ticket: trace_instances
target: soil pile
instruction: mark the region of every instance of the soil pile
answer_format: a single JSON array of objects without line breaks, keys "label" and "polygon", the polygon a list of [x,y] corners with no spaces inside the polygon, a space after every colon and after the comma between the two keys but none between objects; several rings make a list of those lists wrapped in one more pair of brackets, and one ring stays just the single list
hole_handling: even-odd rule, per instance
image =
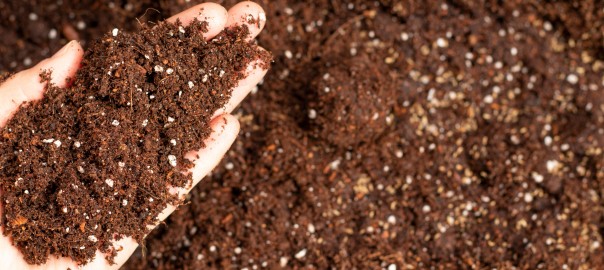
[{"label": "soil pile", "polygon": [[[204,147],[203,141],[211,134],[209,123],[215,111],[223,107],[230,97],[230,92],[245,75],[246,65],[259,58],[269,64],[270,55],[257,49],[253,43],[243,41],[250,34],[246,27],[225,30],[209,42],[203,38],[207,23],[196,22],[187,27],[177,24],[161,23],[153,28],[147,28],[135,34],[125,33],[116,28],[92,45],[86,54],[72,85],[66,89],[49,86],[42,100],[20,108],[18,112],[1,131],[0,148],[0,187],[3,192],[3,210],[2,223],[4,234],[11,237],[14,245],[20,249],[29,263],[38,264],[44,263],[50,254],[69,257],[81,264],[94,257],[97,248],[106,254],[109,261],[117,254],[110,241],[130,236],[141,243],[149,231],[147,227],[157,223],[157,215],[169,204],[180,204],[180,198],[168,192],[168,187],[185,187],[190,184],[191,175],[182,173],[192,167],[192,162],[184,158],[186,153]],[[41,79],[49,81],[51,74],[44,74]]]}]

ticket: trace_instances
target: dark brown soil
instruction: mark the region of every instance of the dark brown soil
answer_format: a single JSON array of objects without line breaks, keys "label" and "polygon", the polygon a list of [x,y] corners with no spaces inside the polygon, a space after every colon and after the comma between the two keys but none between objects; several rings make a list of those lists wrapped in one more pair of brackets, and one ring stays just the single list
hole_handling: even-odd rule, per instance
[{"label": "dark brown soil", "polygon": [[[82,264],[93,258],[97,249],[107,254],[107,258],[110,262],[120,248],[112,246],[110,241],[130,236],[140,243],[149,231],[148,227],[158,222],[156,217],[169,204],[180,204],[180,199],[174,194],[170,194],[168,187],[185,187],[191,184],[191,175],[181,173],[192,167],[192,163],[184,158],[187,152],[205,147],[203,141],[212,133],[209,123],[213,114],[229,100],[231,90],[245,75],[245,67],[258,57],[270,63],[269,54],[260,51],[251,43],[242,41],[250,34],[246,27],[225,30],[209,42],[204,41],[206,22],[196,22],[187,27],[164,23],[133,34],[125,33],[116,28],[89,49],[71,87],[64,89],[53,86],[48,87],[43,100],[21,108],[3,129],[0,141],[0,187],[3,192],[3,218],[4,234],[11,237],[14,245],[22,251],[28,264],[43,264],[51,254],[69,257]],[[51,75],[46,73],[41,79],[48,81]]]},{"label": "dark brown soil", "polygon": [[12,57],[0,57],[0,70],[14,71],[29,67],[43,59],[49,57],[70,40],[81,40],[83,46],[87,47],[89,42],[101,36],[117,27],[124,31],[133,31],[141,28],[141,24],[150,20],[155,21],[168,18],[172,14],[194,5],[196,1],[180,0],[130,0],[116,1],[82,0],[64,0],[8,1],[2,0],[0,4],[0,31],[2,38],[0,45],[0,55],[12,55]]},{"label": "dark brown soil", "polygon": [[604,128],[603,74],[604,70],[604,1],[594,0],[546,1],[437,0],[423,1],[363,1],[321,0],[304,3],[291,0],[262,0],[269,22],[258,42],[277,56],[276,62],[263,84],[238,112],[242,126],[241,136],[219,169],[194,190],[185,205],[147,239],[146,253],[137,253],[124,269],[389,269],[595,269],[604,264],[602,245],[604,230]]}]

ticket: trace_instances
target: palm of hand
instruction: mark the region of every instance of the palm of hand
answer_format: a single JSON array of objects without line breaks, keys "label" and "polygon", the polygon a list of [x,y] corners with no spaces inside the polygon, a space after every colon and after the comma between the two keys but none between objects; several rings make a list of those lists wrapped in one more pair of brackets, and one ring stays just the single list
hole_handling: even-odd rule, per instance
[{"label": "palm of hand", "polygon": [[[59,86],[65,86],[65,79],[74,75],[83,55],[83,50],[77,42],[71,42],[52,57],[41,62],[33,68],[16,74],[0,86],[0,128],[4,126],[13,113],[17,111],[20,105],[26,102],[42,99],[43,95],[44,85],[39,82],[39,73],[44,70],[53,70],[53,82]],[[206,141],[206,148],[188,154],[187,157],[195,163],[195,167],[191,171],[193,176],[194,186],[215,167],[234,141],[239,131],[239,123],[230,113],[262,78],[267,71],[259,69],[250,69],[248,76],[239,82],[239,84],[233,91],[232,97],[224,109],[216,113],[211,123],[213,130],[211,137]],[[64,257],[60,258],[52,255],[44,265],[28,265],[19,250],[12,245],[10,238],[2,235],[3,229],[0,223],[0,269],[101,269],[116,269],[125,263],[139,245],[132,238],[125,238],[112,244],[120,251],[115,258],[116,265],[110,265],[104,258],[105,254],[97,250],[95,258],[85,266],[79,267],[76,262]],[[250,15],[259,20],[259,24],[248,24],[251,34],[251,39],[258,35],[264,26],[265,15],[261,7],[251,2],[242,2],[233,7],[228,11],[218,4],[205,3],[191,8],[172,17],[167,20],[173,22],[178,19],[184,24],[188,24],[196,18],[209,23],[208,39],[212,38],[226,27],[238,24],[247,24],[246,19]],[[158,219],[163,221],[175,210],[175,206],[170,206],[161,213]],[[187,194],[190,190],[176,190],[180,194]],[[203,157],[203,163],[195,159],[196,156]],[[2,214],[2,204],[0,200],[0,217]]]}]

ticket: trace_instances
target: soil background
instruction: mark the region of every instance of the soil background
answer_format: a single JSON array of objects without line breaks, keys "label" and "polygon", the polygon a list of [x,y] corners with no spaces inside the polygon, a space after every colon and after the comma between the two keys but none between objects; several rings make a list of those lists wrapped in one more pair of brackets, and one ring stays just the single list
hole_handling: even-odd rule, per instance
[{"label": "soil background", "polygon": [[[132,257],[124,269],[329,269],[596,269],[603,264],[604,196],[604,95],[604,1],[464,1],[389,1],[312,1],[262,0],[269,22],[258,43],[276,55],[272,71],[236,113],[243,125],[240,137],[217,170],[193,191],[187,201],[163,226],[148,237],[146,247]],[[140,21],[161,19],[201,1],[61,1],[0,1],[0,71],[21,70],[48,56],[72,37],[87,41],[115,28],[136,29]],[[236,1],[219,1],[229,7]]]}]

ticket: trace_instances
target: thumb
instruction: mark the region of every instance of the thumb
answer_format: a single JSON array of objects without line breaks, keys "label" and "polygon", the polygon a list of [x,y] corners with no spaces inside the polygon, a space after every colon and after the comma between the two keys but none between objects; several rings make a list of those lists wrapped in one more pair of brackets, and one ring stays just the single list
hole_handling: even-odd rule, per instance
[{"label": "thumb", "polygon": [[71,41],[51,57],[42,61],[32,68],[25,70],[14,75],[0,85],[0,127],[4,125],[23,103],[41,99],[43,95],[45,87],[45,83],[40,82],[40,73],[44,71],[52,71],[52,77],[51,82],[60,87],[65,87],[67,84],[67,78],[72,77],[79,67],[83,54],[83,50],[77,41]]}]

